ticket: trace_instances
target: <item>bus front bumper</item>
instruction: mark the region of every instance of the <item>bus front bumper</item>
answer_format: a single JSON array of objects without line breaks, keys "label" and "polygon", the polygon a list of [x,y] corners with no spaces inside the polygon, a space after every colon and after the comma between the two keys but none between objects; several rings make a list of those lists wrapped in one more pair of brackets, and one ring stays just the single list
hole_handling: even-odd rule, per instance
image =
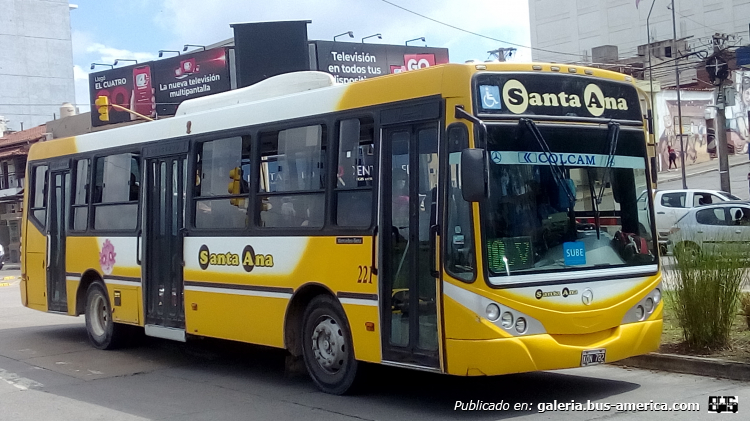
[{"label": "bus front bumper", "polygon": [[636,355],[644,354],[658,349],[662,331],[662,319],[621,325],[606,331],[591,334],[573,335],[556,335],[546,334],[491,340],[464,340],[446,339],[446,354],[448,361],[448,374],[467,376],[495,375],[557,369],[580,367],[583,351],[597,349],[606,349],[606,362],[612,362]]}]

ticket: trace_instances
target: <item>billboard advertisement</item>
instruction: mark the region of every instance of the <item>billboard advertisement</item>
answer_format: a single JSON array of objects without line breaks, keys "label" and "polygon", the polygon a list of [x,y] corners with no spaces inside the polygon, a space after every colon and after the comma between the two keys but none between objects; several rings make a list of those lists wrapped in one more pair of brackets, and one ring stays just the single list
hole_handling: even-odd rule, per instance
[{"label": "billboard advertisement", "polygon": [[[115,104],[151,118],[164,115],[174,115],[179,104],[185,100],[230,90],[231,86],[226,48],[220,48],[172,57],[167,59],[124,67],[89,74],[89,89],[92,105],[99,96],[107,96],[111,104]],[[97,112],[91,113],[93,127],[139,119],[135,114],[110,107],[109,114],[109,121],[101,121]]]},{"label": "billboard advertisement", "polygon": [[[150,64],[139,64],[89,74],[89,79],[91,102],[92,105],[99,96],[105,96],[109,98],[109,102],[135,111],[149,117],[155,117],[155,101],[152,74]],[[109,121],[104,122],[99,119],[98,113],[91,112],[92,126],[99,126],[124,122],[136,119],[136,117],[127,112],[111,108],[109,114]]]},{"label": "billboard advertisement", "polygon": [[368,78],[414,70],[449,62],[448,49],[439,48],[377,44],[363,44],[328,41],[315,41],[318,70],[331,73],[338,83],[347,83]]},{"label": "billboard advertisement", "polygon": [[174,115],[178,106],[182,101],[231,90],[229,71],[227,48],[217,48],[186,55],[182,55],[150,63],[154,73],[156,109],[157,115]]}]

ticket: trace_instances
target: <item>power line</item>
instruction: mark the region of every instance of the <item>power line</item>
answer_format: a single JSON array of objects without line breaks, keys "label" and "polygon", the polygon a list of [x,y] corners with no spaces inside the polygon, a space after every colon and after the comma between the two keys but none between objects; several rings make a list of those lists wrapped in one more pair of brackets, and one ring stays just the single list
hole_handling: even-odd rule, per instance
[{"label": "power line", "polygon": [[380,0],[383,2],[407,12],[431,21],[472,35],[518,47],[551,53],[571,56],[580,57],[580,54],[567,53],[535,47],[532,47],[503,40],[474,32],[449,24],[411,10],[386,0]]}]

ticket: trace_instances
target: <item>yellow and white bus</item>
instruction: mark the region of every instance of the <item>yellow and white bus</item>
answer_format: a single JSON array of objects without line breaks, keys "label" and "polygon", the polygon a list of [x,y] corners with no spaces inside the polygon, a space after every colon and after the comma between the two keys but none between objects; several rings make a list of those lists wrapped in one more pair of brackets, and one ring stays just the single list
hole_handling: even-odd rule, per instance
[{"label": "yellow and white bus", "polygon": [[636,88],[628,76],[597,69],[543,64],[488,63],[443,65],[341,85],[323,72],[302,72],[276,76],[249,87],[184,102],[172,118],[34,144],[29,153],[23,229],[22,301],[29,308],[75,316],[85,314],[88,336],[95,348],[112,349],[137,330],[152,336],[182,341],[192,337],[212,337],[282,348],[303,361],[315,383],[327,393],[345,393],[353,383],[361,361],[466,376],[480,376],[584,366],[646,353],[658,347],[662,325],[661,280],[649,193],[638,203],[641,191],[650,191],[644,120]]}]

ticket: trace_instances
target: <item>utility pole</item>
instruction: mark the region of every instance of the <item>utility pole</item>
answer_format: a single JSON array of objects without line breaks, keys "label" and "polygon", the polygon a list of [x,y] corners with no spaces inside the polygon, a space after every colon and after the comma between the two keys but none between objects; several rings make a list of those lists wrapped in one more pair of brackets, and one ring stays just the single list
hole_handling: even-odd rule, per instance
[{"label": "utility pole", "polygon": [[[681,100],[679,70],[678,64],[680,60],[674,59],[675,68],[677,100],[679,125],[680,156],[681,160],[681,167],[682,185],[683,189],[687,189],[685,166],[685,152],[683,134],[683,130],[681,110]],[[671,1],[671,6],[673,25],[673,53],[682,54],[677,51],[677,40],[676,25],[674,0]]]},{"label": "utility pole", "polygon": [[[713,37],[714,56],[717,58],[714,62],[718,83],[716,101],[717,114],[716,119],[717,150],[719,158],[719,164],[720,184],[721,190],[731,193],[728,159],[728,150],[726,129],[725,100],[724,85],[725,77],[720,76],[724,74],[720,68],[722,66],[726,69],[727,63],[719,59],[722,51],[720,47],[727,39],[726,35],[716,33]],[[728,78],[728,68],[726,74]]]},{"label": "utility pole", "polygon": [[496,50],[492,50],[487,52],[492,56],[493,56],[497,57],[498,61],[503,62],[505,62],[507,58],[510,58],[515,53],[516,49],[517,48],[503,48],[501,47]]}]

